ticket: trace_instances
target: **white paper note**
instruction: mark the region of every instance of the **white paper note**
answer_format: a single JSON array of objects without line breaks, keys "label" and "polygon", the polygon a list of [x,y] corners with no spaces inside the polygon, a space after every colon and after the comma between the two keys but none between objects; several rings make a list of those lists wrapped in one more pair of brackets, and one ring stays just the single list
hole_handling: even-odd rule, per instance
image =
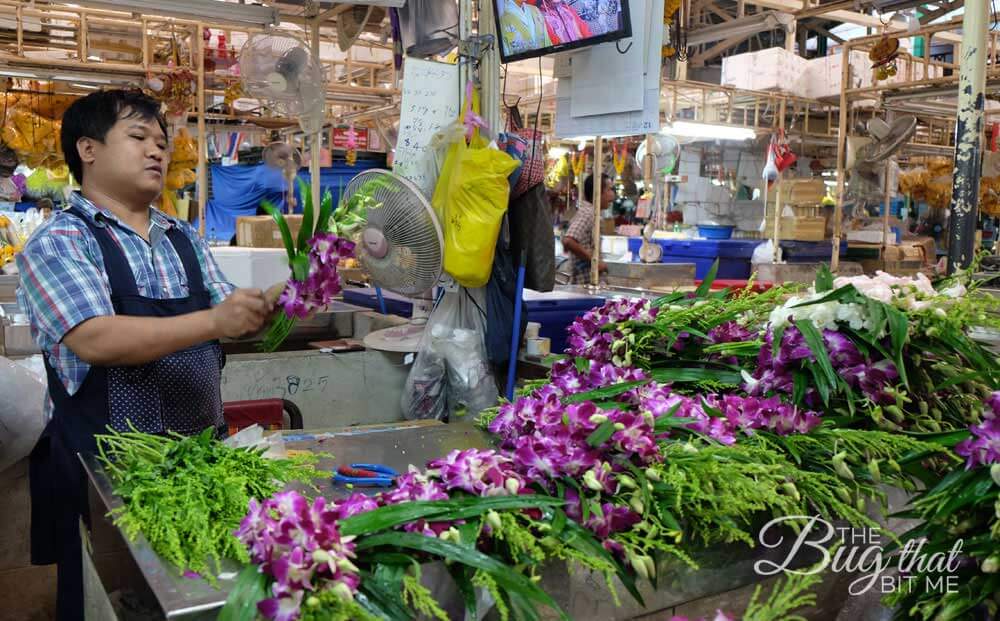
[{"label": "white paper note", "polygon": [[400,123],[393,170],[414,183],[429,201],[432,197],[439,170],[436,154],[430,143],[434,134],[458,118],[460,107],[459,76],[457,65],[446,64],[407,57],[404,66]]}]

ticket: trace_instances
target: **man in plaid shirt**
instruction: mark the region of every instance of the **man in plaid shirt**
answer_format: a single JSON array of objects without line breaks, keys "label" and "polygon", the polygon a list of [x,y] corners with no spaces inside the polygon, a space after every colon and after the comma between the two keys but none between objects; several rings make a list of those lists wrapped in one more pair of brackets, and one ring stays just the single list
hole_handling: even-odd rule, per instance
[{"label": "man in plaid shirt", "polygon": [[[562,239],[563,247],[570,255],[572,262],[572,269],[571,284],[590,284],[590,278],[593,243],[594,208],[593,199],[594,182],[593,175],[589,175],[584,182],[584,198],[571,221],[567,230]],[[602,175],[601,188],[601,209],[607,209],[613,202],[615,195],[611,180],[608,175]],[[603,272],[607,269],[604,263],[600,262],[599,271]]]},{"label": "man in plaid shirt", "polygon": [[95,452],[95,434],[134,428],[147,433],[196,433],[208,428],[223,429],[220,381],[224,358],[218,339],[241,336],[261,329],[272,310],[274,301],[261,290],[237,290],[224,278],[205,243],[190,226],[149,207],[161,192],[169,155],[166,126],[157,102],[136,91],[109,90],[75,100],[63,116],[60,141],[68,167],[81,186],[66,210],[54,214],[34,233],[17,259],[20,276],[19,302],[30,318],[33,334],[46,359],[51,417],[30,458],[32,563],[58,564],[57,617],[60,621],[84,619],[80,519],[88,515],[86,481],[77,455]]}]

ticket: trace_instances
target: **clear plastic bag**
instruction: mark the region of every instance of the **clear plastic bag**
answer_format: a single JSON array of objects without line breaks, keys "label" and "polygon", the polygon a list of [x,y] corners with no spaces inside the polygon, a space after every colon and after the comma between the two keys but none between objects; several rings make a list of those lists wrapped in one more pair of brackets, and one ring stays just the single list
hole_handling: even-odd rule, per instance
[{"label": "clear plastic bag", "polygon": [[475,414],[496,404],[498,393],[487,357],[483,336],[485,332],[485,290],[458,288],[458,291],[446,291],[429,317],[420,349],[405,384],[401,400],[404,417],[408,419],[431,419],[446,420],[457,413]]}]

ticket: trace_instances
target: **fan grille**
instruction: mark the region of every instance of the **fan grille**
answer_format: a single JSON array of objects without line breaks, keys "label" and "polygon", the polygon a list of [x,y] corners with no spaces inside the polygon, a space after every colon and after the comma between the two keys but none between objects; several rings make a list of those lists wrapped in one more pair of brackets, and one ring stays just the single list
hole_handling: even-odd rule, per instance
[{"label": "fan grille", "polygon": [[421,193],[407,180],[388,171],[375,169],[363,172],[351,179],[340,201],[360,200],[367,203],[366,227],[380,231],[387,242],[388,251],[384,257],[378,258],[368,253],[363,243],[358,246],[358,259],[377,285],[401,295],[414,296],[425,292],[435,286],[441,274],[443,259],[443,235],[433,210]]}]

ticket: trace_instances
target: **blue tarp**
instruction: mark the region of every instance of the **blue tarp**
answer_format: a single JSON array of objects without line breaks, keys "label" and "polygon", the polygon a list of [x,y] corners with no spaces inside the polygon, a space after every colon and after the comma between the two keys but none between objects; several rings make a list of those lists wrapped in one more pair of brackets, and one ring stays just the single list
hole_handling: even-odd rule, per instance
[{"label": "blue tarp", "polygon": [[[212,199],[208,203],[205,235],[208,239],[229,240],[235,235],[236,218],[240,216],[251,216],[256,214],[261,201],[268,200],[284,212],[286,190],[285,181],[280,172],[260,164],[252,166],[211,166]],[[328,190],[332,193],[335,204],[339,200],[340,192],[354,176],[365,170],[385,166],[384,160],[363,160],[359,158],[353,167],[341,162],[320,170],[321,195]],[[304,168],[296,176],[308,185],[311,181],[308,169]],[[297,212],[301,212],[302,201],[296,186]]]}]

